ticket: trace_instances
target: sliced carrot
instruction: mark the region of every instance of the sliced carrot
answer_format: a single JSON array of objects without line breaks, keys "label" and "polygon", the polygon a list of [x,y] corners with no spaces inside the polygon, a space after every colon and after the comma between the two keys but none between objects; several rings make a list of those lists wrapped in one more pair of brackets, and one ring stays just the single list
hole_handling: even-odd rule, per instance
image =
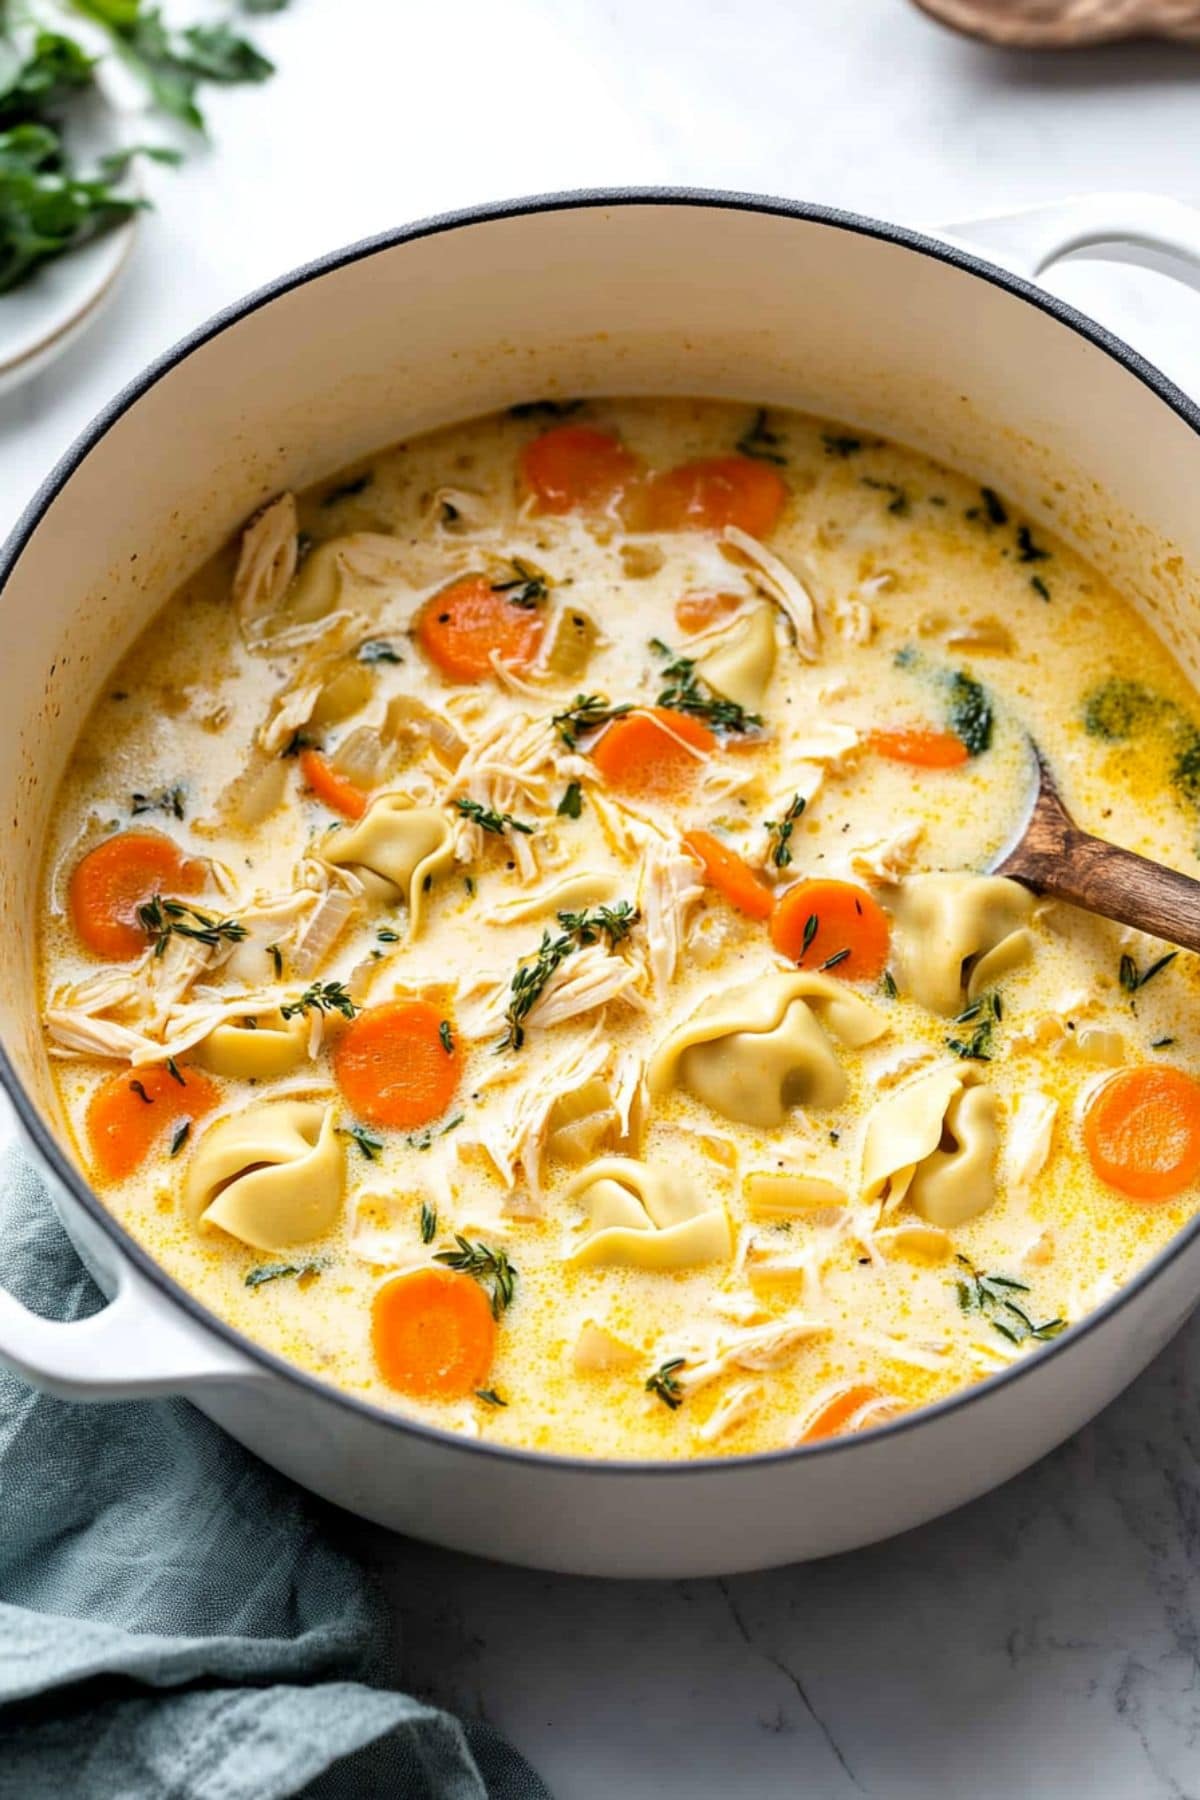
[{"label": "sliced carrot", "polygon": [[819,1441],[841,1434],[856,1413],[882,1397],[875,1388],[864,1385],[851,1385],[833,1394],[810,1418],[798,1442],[807,1443]]},{"label": "sliced carrot", "polygon": [[954,733],[924,728],[900,728],[870,732],[867,739],[870,749],[889,760],[932,769],[944,769],[960,766],[968,760],[969,752],[962,740]]},{"label": "sliced carrot", "polygon": [[766,920],[773,911],[775,900],[773,892],[740,856],[710,833],[695,829],[684,836],[684,843],[702,862],[707,882],[721,893],[736,908],[755,920]]},{"label": "sliced carrot", "polygon": [[613,435],[585,425],[567,425],[552,429],[526,445],[520,460],[523,485],[535,497],[537,511],[561,515],[573,511],[601,512],[613,510],[640,476],[639,459]]},{"label": "sliced carrot", "polygon": [[735,525],[754,537],[765,537],[774,527],[788,497],[788,487],[775,469],[767,463],[735,455],[696,460],[652,476],[646,484],[632,521],[641,530],[719,530]]},{"label": "sliced carrot", "polygon": [[887,961],[890,930],[887,915],[865,890],[853,884],[830,879],[804,880],[789,888],[778,900],[771,918],[770,935],[777,950],[801,967],[825,969],[845,980],[870,980],[879,977]]},{"label": "sliced carrot", "polygon": [[74,928],[89,951],[110,960],[131,960],[146,949],[149,939],[137,916],[139,907],[157,895],[173,896],[198,892],[205,882],[204,864],[185,856],[170,838],[156,831],[132,830],[108,838],[86,854],[74,868],[69,882],[68,905]]},{"label": "sliced carrot", "polygon": [[428,599],[417,614],[414,627],[420,648],[446,677],[455,682],[475,682],[495,674],[491,656],[520,671],[534,661],[545,631],[545,620],[537,610],[516,605],[505,590],[498,590],[484,575],[466,575]]},{"label": "sliced carrot", "polygon": [[735,594],[719,592],[709,592],[685,595],[675,604],[674,613],[677,624],[686,633],[693,634],[706,630],[728,617],[742,605],[744,597]]},{"label": "sliced carrot", "polygon": [[1086,1108],[1083,1129],[1085,1145],[1095,1173],[1103,1182],[1132,1198],[1151,1202],[1177,1195],[1200,1175],[1200,1082],[1173,1067],[1139,1067],[1113,1074],[1094,1092]]},{"label": "sliced carrot", "polygon": [[322,753],[312,748],[301,751],[299,759],[301,774],[306,785],[325,806],[349,819],[356,820],[362,817],[368,804],[367,797],[358,786],[336,770]]},{"label": "sliced carrot", "polygon": [[702,723],[691,716],[664,708],[649,708],[612,721],[597,740],[591,751],[594,763],[609,784],[632,796],[668,798],[692,781],[701,763],[695,751],[710,753],[716,746],[717,739]]},{"label": "sliced carrot", "polygon": [[335,1078],[352,1111],[362,1120],[386,1127],[411,1129],[427,1125],[444,1113],[454,1096],[461,1072],[461,1052],[440,1008],[424,1000],[405,999],[383,1003],[360,1012],[338,1039],[333,1054]]},{"label": "sliced carrot", "polygon": [[377,1363],[388,1386],[411,1396],[432,1399],[458,1398],[476,1391],[486,1379],[494,1355],[496,1326],[485,1291],[469,1274],[441,1268],[421,1268],[390,1278],[376,1293],[372,1308],[372,1344]]},{"label": "sliced carrot", "polygon": [[118,1180],[128,1177],[145,1162],[153,1150],[168,1150],[181,1123],[201,1117],[215,1105],[220,1093],[213,1081],[192,1067],[179,1068],[180,1081],[163,1065],[152,1065],[137,1069],[125,1069],[105,1080],[92,1095],[85,1118],[88,1140],[98,1172],[107,1179]]}]

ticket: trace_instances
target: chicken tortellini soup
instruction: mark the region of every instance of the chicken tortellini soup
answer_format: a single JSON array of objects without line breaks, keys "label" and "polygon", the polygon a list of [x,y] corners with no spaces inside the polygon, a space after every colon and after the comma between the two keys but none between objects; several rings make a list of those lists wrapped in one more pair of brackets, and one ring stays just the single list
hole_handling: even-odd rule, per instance
[{"label": "chicken tortellini soup", "polygon": [[240,1331],[350,1394],[433,1424],[515,1445],[603,1457],[743,1454],[868,1429],[1026,1359],[1108,1296],[1192,1217],[1200,1190],[1195,959],[1035,896],[988,870],[1024,813],[1034,734],[1082,823],[1197,875],[1200,711],[1169,654],[1099,574],[1000,496],[899,447],[801,416],[710,402],[538,402],[396,447],[304,494],[270,498],[228,549],[173,595],[106,686],[62,786],[44,881],[44,1027],[79,1161],[109,1208],[174,1276]]}]

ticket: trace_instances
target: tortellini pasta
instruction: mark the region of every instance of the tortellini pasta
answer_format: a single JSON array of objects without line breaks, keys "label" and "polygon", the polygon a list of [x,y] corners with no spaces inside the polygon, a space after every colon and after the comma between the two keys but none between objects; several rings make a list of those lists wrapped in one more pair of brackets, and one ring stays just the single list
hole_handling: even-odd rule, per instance
[{"label": "tortellini pasta", "polygon": [[730,1258],[732,1247],[730,1227],[724,1206],[710,1204],[688,1179],[671,1170],[657,1168],[634,1158],[613,1156],[591,1163],[566,1190],[568,1198],[578,1201],[589,1214],[585,1238],[567,1259],[577,1266],[613,1265],[656,1270],[679,1269]]},{"label": "tortellini pasta", "polygon": [[290,1073],[306,1057],[310,1026],[301,1014],[285,1020],[277,1010],[271,1014],[240,1016],[222,1023],[197,1045],[193,1054],[202,1067],[227,1078],[258,1080],[274,1078]]},{"label": "tortellini pasta", "polygon": [[956,1227],[986,1210],[995,1199],[997,1136],[995,1093],[969,1067],[937,1066],[896,1089],[876,1105],[868,1119],[864,1144],[863,1197],[867,1202],[882,1201],[885,1212],[893,1212],[905,1201],[929,1224],[944,1228]]},{"label": "tortellini pasta", "polygon": [[436,807],[413,807],[404,795],[386,793],[376,798],[355,825],[330,831],[319,846],[324,861],[349,869],[364,883],[370,897],[384,904],[408,903],[410,936],[420,929],[423,895],[434,876],[445,870],[453,860],[453,831],[444,813]]},{"label": "tortellini pasta", "polygon": [[1032,954],[1033,939],[1027,925],[1035,903],[1031,892],[1006,877],[951,873],[935,873],[908,877],[900,883],[891,907],[896,927],[895,944],[896,974],[900,987],[932,1011],[949,1018]]},{"label": "tortellini pasta", "polygon": [[612,901],[618,897],[624,884],[616,870],[601,870],[570,875],[532,893],[500,903],[491,915],[496,923],[517,924],[548,917],[560,911],[580,912]]},{"label": "tortellini pasta", "polygon": [[775,608],[761,603],[731,627],[697,663],[697,671],[714,692],[750,711],[761,705],[774,668],[776,653]]},{"label": "tortellini pasta", "polygon": [[790,1107],[829,1108],[842,1102],[848,1085],[831,1039],[856,1049],[876,1040],[888,1028],[882,1014],[843,985],[823,974],[771,972],[753,983],[710,999],[660,1046],[647,1068],[650,1093],[660,1096],[676,1084],[731,1120],[767,1129],[784,1124]]},{"label": "tortellini pasta", "polygon": [[184,1200],[190,1213],[204,1225],[215,1226],[256,1249],[278,1252],[325,1235],[334,1226],[341,1208],[344,1180],[344,1154],[334,1126],[332,1107],[311,1101],[283,1100],[262,1103],[216,1121],[197,1143],[187,1178]]}]

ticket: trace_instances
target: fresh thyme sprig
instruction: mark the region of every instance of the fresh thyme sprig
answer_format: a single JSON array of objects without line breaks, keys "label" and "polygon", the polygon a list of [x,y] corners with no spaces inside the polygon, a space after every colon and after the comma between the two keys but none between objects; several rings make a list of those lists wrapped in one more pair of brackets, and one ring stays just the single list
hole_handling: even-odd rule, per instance
[{"label": "fresh thyme sprig", "polygon": [[674,657],[672,651],[659,640],[654,640],[652,647],[673,658],[661,672],[666,684],[657,697],[656,705],[701,719],[717,730],[728,733],[743,734],[762,726],[763,721],[760,715],[749,712],[738,703],[715,694],[697,674],[694,658]]},{"label": "fresh thyme sprig", "polygon": [[684,1367],[686,1359],[681,1356],[665,1361],[645,1382],[645,1391],[653,1394],[671,1410],[676,1410],[682,1405],[684,1397],[683,1389],[677,1377],[679,1370]]},{"label": "fresh thyme sprig", "polygon": [[327,1257],[319,1257],[296,1263],[278,1263],[258,1266],[250,1270],[245,1277],[245,1285],[253,1289],[276,1279],[317,1275],[330,1265]]},{"label": "fresh thyme sprig", "polygon": [[364,1125],[356,1124],[344,1128],[344,1134],[353,1140],[364,1157],[369,1161],[376,1161],[384,1146],[383,1140],[373,1135]]},{"label": "fresh thyme sprig", "polygon": [[478,801],[463,797],[457,797],[454,802],[457,810],[484,831],[496,835],[503,835],[510,830],[526,835],[533,834],[535,827],[531,824],[518,820],[508,813],[502,813],[485,807]]},{"label": "fresh thyme sprig", "polygon": [[613,719],[621,717],[633,710],[632,703],[611,704],[605,695],[579,693],[568,709],[552,716],[551,722],[565,746],[571,750],[575,750],[579,738]]},{"label": "fresh thyme sprig", "polygon": [[779,447],[783,441],[779,433],[768,427],[766,408],[760,408],[756,412],[750,425],[736,443],[736,449],[741,455],[779,465],[786,465],[787,459]]},{"label": "fresh thyme sprig", "polygon": [[185,789],[178,784],[170,788],[164,788],[153,794],[134,792],[131,796],[131,816],[140,816],[152,811],[161,811],[181,821],[185,818]]},{"label": "fresh thyme sprig", "polygon": [[209,947],[218,947],[222,942],[237,943],[247,936],[246,927],[235,919],[217,919],[185,903],[157,895],[137,907],[138,922],[153,941],[155,956],[164,955],[169,936],[175,935],[200,942]]},{"label": "fresh thyme sprig", "polygon": [[997,993],[991,991],[963,1010],[952,1022],[957,1025],[973,1024],[973,1029],[968,1037],[952,1036],[946,1039],[947,1047],[956,1055],[965,1060],[990,1060],[992,1055],[994,1030],[1003,1017],[1002,1001]]},{"label": "fresh thyme sprig", "polygon": [[765,826],[770,838],[774,840],[770,854],[770,860],[776,868],[782,869],[791,865],[793,859],[791,847],[791,840],[795,825],[805,811],[807,802],[803,796],[795,794],[780,820],[765,821]]},{"label": "fresh thyme sprig", "polygon": [[280,1006],[281,1017],[286,1020],[299,1016],[311,1009],[324,1013],[337,1012],[351,1021],[360,1011],[343,982],[331,981],[312,983],[295,1001]]},{"label": "fresh thyme sprig", "polygon": [[463,1235],[455,1233],[457,1249],[435,1253],[434,1260],[449,1268],[469,1274],[489,1291],[493,1316],[497,1319],[512,1304],[518,1272],[503,1249],[495,1249],[480,1241],[472,1242]]},{"label": "fresh thyme sprig", "polygon": [[420,1221],[419,1225],[421,1241],[426,1245],[432,1242],[436,1235],[438,1226],[438,1215],[436,1207],[427,1202],[423,1202],[420,1211]]},{"label": "fresh thyme sprig", "polygon": [[1122,954],[1119,965],[1119,979],[1121,988],[1130,995],[1134,994],[1170,964],[1179,953],[1173,950],[1165,954],[1154,962],[1143,972],[1139,972],[1135,959],[1130,954]]},{"label": "fresh thyme sprig", "polygon": [[998,1333],[1016,1345],[1030,1339],[1049,1342],[1066,1328],[1067,1321],[1059,1316],[1037,1324],[1012,1296],[1030,1292],[1027,1284],[1003,1275],[981,1273],[967,1257],[960,1253],[955,1259],[964,1273],[955,1280],[959,1308],[965,1313],[981,1313]]},{"label": "fresh thyme sprig", "polygon": [[549,594],[549,584],[545,577],[532,570],[519,559],[514,557],[512,561],[513,578],[491,584],[491,592],[506,594],[509,604],[525,610],[534,610]]},{"label": "fresh thyme sprig", "polygon": [[561,929],[556,937],[546,930],[532,960],[518,966],[510,984],[510,1000],[505,1014],[506,1030],[497,1046],[498,1050],[519,1050],[525,1042],[524,1024],[556,970],[567,957],[579,948],[597,943],[605,936],[613,947],[628,936],[639,916],[637,909],[626,900],[579,913],[561,912],[556,916]]}]

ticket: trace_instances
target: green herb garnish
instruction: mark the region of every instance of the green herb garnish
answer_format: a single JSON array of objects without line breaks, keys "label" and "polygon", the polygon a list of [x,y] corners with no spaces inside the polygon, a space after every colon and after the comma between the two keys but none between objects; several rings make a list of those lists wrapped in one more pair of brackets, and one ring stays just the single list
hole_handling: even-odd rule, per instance
[{"label": "green herb garnish", "polygon": [[284,1021],[299,1016],[310,1010],[326,1013],[337,1012],[350,1021],[355,1017],[359,1009],[344,983],[337,981],[317,982],[310,985],[295,1001],[281,1006],[280,1013]]},{"label": "green herb garnish", "polygon": [[564,418],[573,414],[582,408],[585,402],[581,399],[563,400],[541,399],[528,402],[519,403],[508,408],[508,417],[518,420],[537,418]]},{"label": "green herb garnish", "polygon": [[897,483],[868,476],[860,477],[862,485],[888,493],[891,497],[887,507],[888,512],[898,516],[907,516],[912,509],[908,493]]},{"label": "green herb garnish", "polygon": [[384,1148],[383,1140],[375,1136],[359,1123],[343,1128],[344,1134],[353,1140],[364,1157],[369,1161],[375,1161]]},{"label": "green herb garnish", "polygon": [[132,1079],[129,1083],[130,1090],[145,1104],[150,1105],[154,1103],[152,1099],[148,1094],[142,1081],[138,1079]]},{"label": "green herb garnish", "polygon": [[671,1410],[677,1410],[682,1404],[684,1397],[683,1389],[677,1377],[678,1371],[685,1366],[686,1358],[676,1357],[666,1361],[644,1382],[645,1391],[653,1394]]},{"label": "green herb garnish", "polygon": [[996,525],[1005,525],[1008,521],[1008,511],[994,489],[984,485],[980,490],[985,512],[989,523]]},{"label": "green herb garnish", "polygon": [[599,694],[581,694],[577,695],[571,706],[563,712],[553,715],[551,722],[563,743],[572,751],[576,748],[579,737],[596,729],[613,719],[621,717],[633,710],[632,703],[610,704],[606,696]]},{"label": "green herb garnish", "polygon": [[153,941],[156,956],[163,956],[169,938],[174,935],[200,942],[210,947],[239,942],[247,936],[246,927],[235,919],[217,919],[183,902],[156,896],[136,908],[139,923]]},{"label": "green herb garnish", "polygon": [[423,1202],[420,1211],[420,1235],[422,1243],[427,1244],[431,1243],[436,1235],[438,1224],[438,1214],[436,1208],[427,1202]]},{"label": "green herb garnish", "polygon": [[245,1286],[255,1288],[271,1281],[283,1278],[312,1276],[320,1273],[329,1266],[328,1258],[321,1257],[297,1263],[278,1263],[259,1266],[249,1271],[245,1277]]},{"label": "green herb garnish", "polygon": [[498,1318],[512,1304],[518,1272],[503,1249],[496,1250],[480,1241],[474,1243],[455,1232],[456,1250],[435,1253],[434,1260],[452,1269],[469,1274],[490,1292],[493,1317]]},{"label": "green herb garnish", "polygon": [[949,698],[947,712],[949,727],[963,742],[970,756],[979,756],[991,746],[994,724],[994,714],[990,699],[982,685],[964,672],[958,670],[947,678]]},{"label": "green herb garnish", "polygon": [[536,828],[531,824],[517,820],[511,814],[498,812],[485,807],[479,802],[469,798],[459,797],[453,802],[457,810],[484,831],[496,835],[501,835],[510,830],[526,835],[532,835]]},{"label": "green herb garnish", "polygon": [[179,1154],[187,1140],[191,1130],[191,1119],[186,1119],[179,1122],[176,1126],[172,1136],[169,1148],[169,1155],[173,1158]]},{"label": "green herb garnish", "polygon": [[1119,965],[1119,979],[1121,988],[1132,996],[1170,964],[1178,956],[1178,951],[1172,950],[1159,958],[1143,972],[1139,972],[1135,959],[1130,954],[1121,954]]},{"label": "green herb garnish", "polygon": [[491,592],[506,594],[509,603],[525,610],[533,610],[549,594],[549,585],[544,577],[530,569],[520,559],[512,558],[513,578],[491,584]]},{"label": "green herb garnish", "polygon": [[952,1022],[957,1025],[973,1024],[973,1029],[968,1037],[952,1036],[946,1039],[947,1047],[956,1055],[965,1060],[990,1060],[992,1055],[994,1030],[1002,1017],[1002,1004],[998,995],[993,992],[986,995],[963,1010]]},{"label": "green herb garnish", "polygon": [[173,1057],[167,1057],[165,1066],[171,1079],[182,1086],[187,1086],[186,1080]]},{"label": "green herb garnish", "polygon": [[795,824],[805,812],[807,801],[797,793],[792,799],[781,819],[777,821],[765,821],[765,828],[773,842],[770,853],[770,860],[776,868],[782,869],[792,865],[791,840]]},{"label": "green herb garnish", "polygon": [[447,1056],[453,1054],[455,1045],[451,1023],[448,1019],[441,1019],[438,1029],[440,1042]]},{"label": "green herb garnish", "polygon": [[131,795],[131,816],[138,816],[154,811],[161,811],[181,821],[185,818],[185,789],[177,785],[151,794],[135,792]]},{"label": "green herb garnish", "polygon": [[755,412],[751,424],[736,443],[736,450],[744,456],[784,466],[788,460],[779,448],[783,441],[780,434],[768,427],[766,409],[760,408]]},{"label": "green herb garnish", "polygon": [[1051,552],[1037,545],[1033,539],[1031,529],[1027,524],[1018,525],[1016,534],[1018,554],[1018,561],[1024,563],[1045,561],[1050,559]]},{"label": "green herb garnish", "polygon": [[886,997],[895,1000],[898,996],[898,988],[894,977],[890,969],[885,969],[881,978],[881,988]]},{"label": "green herb garnish", "polygon": [[[655,702],[659,706],[701,719],[719,731],[743,734],[762,725],[762,716],[747,711],[739,704],[715,694],[697,674],[694,658],[676,657],[661,671],[666,684]],[[667,655],[674,654],[659,640],[652,640],[652,647]]]},{"label": "green herb garnish", "polygon": [[1066,1320],[1058,1317],[1036,1324],[1013,1296],[1030,1292],[1027,1284],[1003,1275],[981,1273],[965,1255],[958,1254],[955,1260],[964,1272],[955,1282],[959,1309],[965,1313],[982,1313],[1000,1334],[1016,1345],[1030,1339],[1047,1342],[1066,1329]]},{"label": "green herb garnish", "polygon": [[476,1390],[476,1397],[489,1406],[500,1408],[507,1407],[508,1402],[501,1397],[494,1388]]},{"label": "green herb garnish", "polygon": [[565,790],[556,810],[557,816],[567,817],[571,819],[579,819],[582,811],[582,790],[579,781],[571,781]]},{"label": "green herb garnish", "polygon": [[561,931],[556,937],[546,930],[532,960],[518,966],[510,984],[510,1000],[505,1014],[506,1030],[497,1046],[498,1050],[519,1050],[525,1042],[525,1022],[557,969],[566,958],[581,947],[597,943],[605,936],[613,947],[627,936],[640,915],[628,901],[579,913],[560,912],[557,916]]},{"label": "green herb garnish", "polygon": [[320,503],[323,508],[329,508],[347,499],[358,496],[369,488],[373,480],[373,473],[367,472],[359,476],[337,485],[325,494]]},{"label": "green herb garnish", "polygon": [[845,459],[861,452],[864,447],[863,440],[856,436],[838,433],[822,432],[822,441],[827,455]]},{"label": "green herb garnish", "polygon": [[851,953],[848,947],[839,950],[821,963],[820,968],[822,972],[834,969],[847,959]]},{"label": "green herb garnish", "polygon": [[366,640],[357,648],[356,657],[360,663],[369,665],[388,664],[397,665],[403,662],[403,657],[391,642],[385,639],[379,638]]}]

